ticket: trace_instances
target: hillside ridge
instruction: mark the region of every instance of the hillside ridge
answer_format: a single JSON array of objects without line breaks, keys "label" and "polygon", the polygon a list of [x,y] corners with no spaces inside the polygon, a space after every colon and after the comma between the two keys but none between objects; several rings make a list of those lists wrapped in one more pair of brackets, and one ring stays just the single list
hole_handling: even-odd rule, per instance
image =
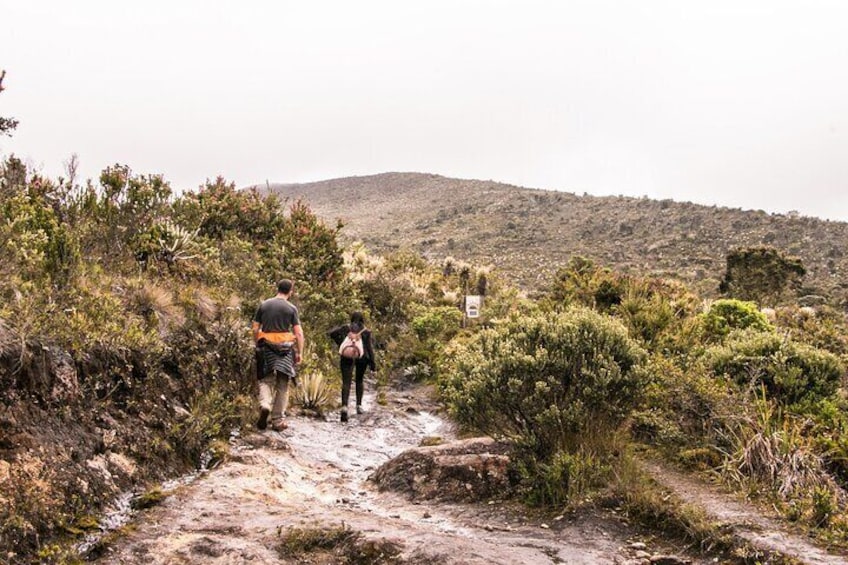
[{"label": "hillside ridge", "polygon": [[803,293],[829,295],[843,302],[848,293],[848,260],[842,252],[848,242],[848,223],[811,217],[674,201],[622,196],[599,196],[517,186],[489,180],[457,179],[429,173],[393,172],[293,184],[271,184],[266,187],[287,199],[304,198],[318,215],[328,221],[342,220],[346,237],[362,241],[376,252],[408,247],[436,260],[449,256],[495,266],[529,290],[545,285],[555,270],[577,254],[621,271],[680,278],[708,295],[714,294],[724,272],[726,253],[737,247],[768,245],[801,259],[808,272]]}]

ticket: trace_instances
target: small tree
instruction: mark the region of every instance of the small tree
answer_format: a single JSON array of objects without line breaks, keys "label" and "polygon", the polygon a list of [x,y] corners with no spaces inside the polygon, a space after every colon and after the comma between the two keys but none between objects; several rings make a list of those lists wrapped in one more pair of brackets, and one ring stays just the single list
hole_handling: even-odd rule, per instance
[{"label": "small tree", "polygon": [[738,248],[727,254],[725,275],[719,287],[720,292],[729,297],[765,303],[774,303],[785,299],[788,293],[797,291],[806,271],[799,259],[788,257],[776,249],[768,247],[756,247],[754,248]]},{"label": "small tree", "polygon": [[[12,131],[17,127],[18,121],[13,118],[0,117],[0,135],[6,135],[10,136]],[[6,72],[4,69],[0,74],[0,93],[5,89],[2,84],[4,77],[5,79]]]}]

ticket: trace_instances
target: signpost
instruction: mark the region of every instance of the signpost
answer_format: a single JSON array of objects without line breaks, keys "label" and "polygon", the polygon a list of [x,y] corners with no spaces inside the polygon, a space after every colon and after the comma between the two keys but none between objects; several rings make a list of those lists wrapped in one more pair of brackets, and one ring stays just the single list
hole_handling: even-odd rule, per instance
[{"label": "signpost", "polygon": [[481,296],[477,295],[467,295],[465,298],[465,313],[467,318],[478,318],[480,310],[481,304]]}]

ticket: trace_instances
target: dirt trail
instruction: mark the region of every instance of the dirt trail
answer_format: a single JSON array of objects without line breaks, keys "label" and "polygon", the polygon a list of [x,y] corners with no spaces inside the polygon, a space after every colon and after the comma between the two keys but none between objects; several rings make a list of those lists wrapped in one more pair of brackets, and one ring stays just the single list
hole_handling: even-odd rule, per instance
[{"label": "dirt trail", "polygon": [[[290,428],[284,432],[253,433],[234,441],[234,459],[176,490],[163,503],[137,516],[130,533],[106,551],[99,561],[111,563],[287,563],[279,554],[280,534],[292,527],[332,527],[344,524],[371,540],[389,540],[403,547],[402,559],[440,563],[484,564],[613,563],[644,563],[650,553],[681,553],[659,541],[641,534],[616,514],[587,513],[575,518],[532,519],[518,507],[497,501],[475,504],[412,503],[401,495],[377,491],[367,478],[379,465],[420,442],[426,435],[453,439],[453,430],[438,414],[437,406],[427,399],[426,388],[391,392],[387,406],[376,406],[372,396],[366,397],[366,413],[342,425],[336,412],[328,422],[302,417],[290,418]],[[710,562],[692,558],[693,563]]]},{"label": "dirt trail", "polygon": [[645,469],[660,483],[686,503],[703,510],[710,519],[732,533],[736,538],[765,553],[776,553],[796,559],[801,563],[812,565],[827,564],[848,564],[848,557],[830,553],[810,542],[810,540],[780,524],[777,520],[767,516],[760,510],[715,487],[654,462],[645,463]]}]

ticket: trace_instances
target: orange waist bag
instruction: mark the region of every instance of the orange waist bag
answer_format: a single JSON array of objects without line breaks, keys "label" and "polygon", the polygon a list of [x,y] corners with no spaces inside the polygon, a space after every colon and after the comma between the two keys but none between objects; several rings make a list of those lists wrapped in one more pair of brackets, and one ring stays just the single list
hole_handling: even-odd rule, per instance
[{"label": "orange waist bag", "polygon": [[263,340],[263,339],[271,343],[280,344],[289,343],[293,343],[297,340],[293,332],[264,332],[260,331],[257,335],[257,341]]}]

